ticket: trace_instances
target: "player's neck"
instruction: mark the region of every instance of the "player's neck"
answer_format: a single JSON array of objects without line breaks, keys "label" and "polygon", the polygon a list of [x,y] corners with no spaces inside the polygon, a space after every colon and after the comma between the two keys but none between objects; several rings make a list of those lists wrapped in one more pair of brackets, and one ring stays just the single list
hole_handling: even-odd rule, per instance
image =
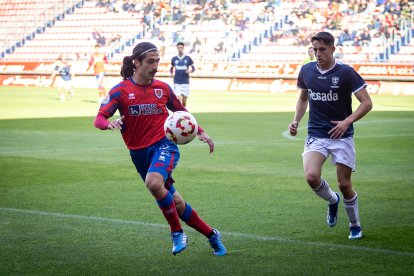
[{"label": "player's neck", "polygon": [[135,83],[142,86],[150,85],[152,83],[152,79],[150,80],[142,78],[137,77],[139,76],[133,75],[132,78]]},{"label": "player's neck", "polygon": [[331,70],[336,64],[336,60],[335,59],[331,59],[333,60],[327,64],[328,65],[322,67],[319,65],[317,65],[319,70],[323,72],[327,72]]}]

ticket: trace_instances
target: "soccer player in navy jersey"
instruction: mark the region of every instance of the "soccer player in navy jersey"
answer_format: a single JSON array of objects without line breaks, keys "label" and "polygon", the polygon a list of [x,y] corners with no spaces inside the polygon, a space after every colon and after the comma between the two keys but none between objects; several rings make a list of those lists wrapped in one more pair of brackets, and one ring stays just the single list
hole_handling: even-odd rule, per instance
[{"label": "soccer player in navy jersey", "polygon": [[69,93],[73,98],[74,94],[74,87],[72,81],[74,77],[73,69],[71,72],[71,65],[69,65],[67,61],[63,60],[63,58],[59,57],[56,61],[54,65],[54,70],[50,78],[53,82],[54,77],[59,74],[58,84],[57,82],[60,99],[61,101],[65,101],[66,99],[66,94]]},{"label": "soccer player in navy jersey", "polygon": [[[293,120],[289,125],[289,132],[294,137],[297,133],[299,123],[306,111],[309,102],[308,135],[305,142],[303,156],[304,173],[307,182],[317,195],[328,202],[327,224],[331,227],[335,226],[337,222],[338,207],[340,200],[339,194],[332,190],[325,179],[321,178],[322,166],[329,156],[332,155],[332,162],[336,167],[338,185],[343,197],[344,204],[350,223],[350,232],[349,239],[362,239],[362,231],[359,217],[358,202],[358,196],[352,186],[351,175],[355,168],[355,149],[353,137],[354,133],[353,123],[366,115],[372,108],[372,102],[366,88],[366,83],[358,73],[351,67],[335,60],[333,55],[335,50],[334,38],[329,32],[320,32],[310,39],[316,55],[316,61],[303,65],[298,76],[297,85],[300,90],[300,95],[297,102],[295,114]],[[360,103],[358,107],[353,113],[352,108],[352,94]]]},{"label": "soccer player in navy jersey", "polygon": [[184,42],[178,42],[177,45],[178,55],[172,58],[171,62],[170,73],[174,80],[174,91],[176,95],[182,103],[185,108],[187,100],[190,93],[190,83],[189,85],[190,74],[195,71],[194,63],[190,56],[184,54]]},{"label": "soccer player in navy jersey", "polygon": [[[157,72],[160,59],[160,55],[156,46],[148,42],[140,42],[133,50],[133,55],[124,57],[121,73],[124,80],[112,88],[102,103],[94,122],[95,127],[104,130],[120,130],[125,143],[130,152],[132,161],[147,187],[155,199],[170,227],[173,244],[172,253],[175,255],[183,251],[187,245],[187,237],[181,227],[180,219],[193,228],[207,237],[215,255],[222,256],[226,254],[226,249],[222,243],[220,233],[215,229],[211,227],[199,217],[196,211],[186,202],[174,188],[173,183],[172,173],[180,158],[180,153],[177,145],[168,140],[165,136],[163,127],[169,111],[187,111],[175,95],[169,85],[153,78]],[[199,139],[209,145],[210,153],[214,152],[214,142],[199,126],[198,133]],[[107,120],[114,115],[118,109],[122,118],[111,121]]]}]

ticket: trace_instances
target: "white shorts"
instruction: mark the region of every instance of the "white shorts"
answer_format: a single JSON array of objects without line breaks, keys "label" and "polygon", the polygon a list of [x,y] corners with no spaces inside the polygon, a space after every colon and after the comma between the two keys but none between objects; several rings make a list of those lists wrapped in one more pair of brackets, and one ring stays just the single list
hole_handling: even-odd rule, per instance
[{"label": "white shorts", "polygon": [[59,78],[58,83],[58,88],[60,89],[64,89],[68,91],[72,89],[73,88],[72,81],[70,80],[66,80],[68,81],[61,79],[63,78]]},{"label": "white shorts", "polygon": [[186,97],[189,97],[190,91],[190,85],[188,84],[174,84],[174,92],[177,97],[182,95]]},{"label": "white shorts", "polygon": [[302,156],[304,156],[309,152],[318,152],[322,154],[327,160],[330,154],[332,157],[331,164],[335,165],[338,163],[343,164],[349,167],[354,171],[356,167],[356,160],[354,140],[353,137],[349,137],[340,139],[334,139],[322,138],[310,137],[308,136],[305,141],[304,150]]},{"label": "white shorts", "polygon": [[96,81],[98,85],[98,87],[99,89],[102,85],[105,74],[105,72],[102,72],[100,73],[96,75],[95,74]]}]

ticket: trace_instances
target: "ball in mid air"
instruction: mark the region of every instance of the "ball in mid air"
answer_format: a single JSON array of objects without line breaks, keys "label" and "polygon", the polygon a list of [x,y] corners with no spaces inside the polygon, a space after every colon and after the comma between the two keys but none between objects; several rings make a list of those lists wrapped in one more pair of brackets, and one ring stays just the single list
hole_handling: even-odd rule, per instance
[{"label": "ball in mid air", "polygon": [[168,139],[176,144],[181,145],[186,144],[192,141],[197,134],[198,130],[198,125],[196,120],[193,115],[188,112],[184,111],[176,111],[169,115],[164,124],[164,130],[165,134]]}]

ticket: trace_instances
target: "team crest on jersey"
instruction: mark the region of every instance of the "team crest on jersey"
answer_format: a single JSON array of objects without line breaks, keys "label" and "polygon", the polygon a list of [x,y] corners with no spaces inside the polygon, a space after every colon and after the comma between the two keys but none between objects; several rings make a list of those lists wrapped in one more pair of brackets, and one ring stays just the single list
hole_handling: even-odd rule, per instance
[{"label": "team crest on jersey", "polygon": [[135,94],[133,93],[129,93],[128,95],[128,99],[131,100],[135,99]]},{"label": "team crest on jersey", "polygon": [[110,101],[110,97],[108,94],[103,100],[101,104],[104,105],[108,104]]},{"label": "team crest on jersey", "polygon": [[161,89],[154,89],[154,93],[158,98],[162,98],[163,94],[163,90]]},{"label": "team crest on jersey", "polygon": [[332,82],[334,86],[337,86],[339,82],[339,77],[332,77]]}]

